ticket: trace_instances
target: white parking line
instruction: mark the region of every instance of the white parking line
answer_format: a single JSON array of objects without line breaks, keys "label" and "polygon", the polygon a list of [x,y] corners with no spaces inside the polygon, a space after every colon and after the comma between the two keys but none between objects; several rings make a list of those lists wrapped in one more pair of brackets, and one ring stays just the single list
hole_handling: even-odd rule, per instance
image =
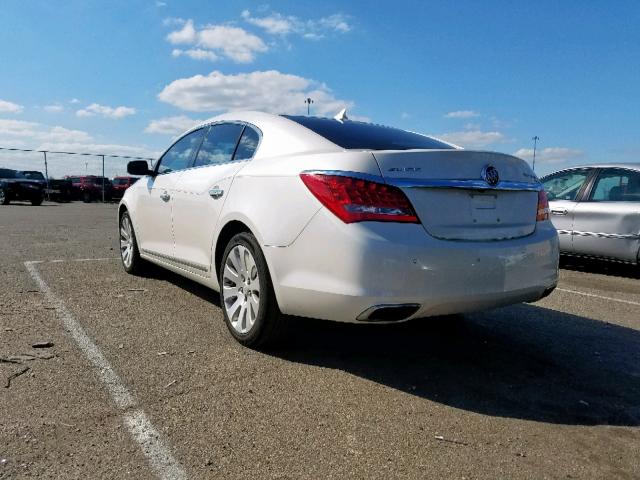
[{"label": "white parking line", "polygon": [[80,323],[75,319],[62,300],[57,297],[42,278],[35,265],[42,262],[25,262],[25,266],[47,301],[53,306],[58,317],[62,321],[64,328],[70,335],[89,361],[96,369],[99,377],[118,408],[124,411],[124,422],[133,438],[137,442],[157,476],[164,480],[179,480],[188,478],[183,468],[172,455],[169,447],[152,424],[142,409],[129,410],[137,405],[136,400],[97,346],[88,335]]},{"label": "white parking line", "polygon": [[612,301],[633,305],[640,306],[640,302],[633,301],[620,299],[593,294],[585,292],[578,291],[567,289],[561,288],[557,288],[558,292],[559,291],[576,294],[591,297]]}]

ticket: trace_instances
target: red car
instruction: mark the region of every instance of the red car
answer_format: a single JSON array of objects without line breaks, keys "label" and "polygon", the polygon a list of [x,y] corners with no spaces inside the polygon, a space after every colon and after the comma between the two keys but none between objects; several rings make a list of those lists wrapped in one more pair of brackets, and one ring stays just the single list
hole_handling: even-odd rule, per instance
[{"label": "red car", "polygon": [[103,186],[104,188],[104,200],[107,201],[111,200],[112,196],[112,188],[111,181],[107,178],[96,176],[67,176],[64,178],[71,180],[72,184],[72,195],[75,200],[80,199],[87,203],[94,201],[101,201],[103,198]]},{"label": "red car", "polygon": [[123,196],[125,191],[138,180],[138,178],[125,176],[121,176],[117,177],[114,177],[112,181],[112,200],[121,199]]}]

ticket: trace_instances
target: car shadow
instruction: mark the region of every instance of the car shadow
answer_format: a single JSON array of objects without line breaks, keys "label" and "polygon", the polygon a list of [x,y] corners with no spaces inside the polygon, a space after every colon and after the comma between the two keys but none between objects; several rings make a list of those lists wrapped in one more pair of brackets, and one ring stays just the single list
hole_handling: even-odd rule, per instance
[{"label": "car shadow", "polygon": [[566,256],[562,255],[560,261],[560,267],[563,269],[589,273],[599,274],[637,279],[640,279],[640,266],[610,261],[586,258]]},{"label": "car shadow", "polygon": [[[289,327],[287,336],[278,348],[263,351],[268,355],[303,364],[335,369],[435,402],[486,415],[561,424],[640,426],[640,331],[534,305],[522,304],[486,312],[420,319],[393,325],[347,324],[288,316]],[[219,307],[219,294],[203,286],[158,267],[152,267],[149,273],[150,277],[169,282]]]},{"label": "car shadow", "polygon": [[295,327],[286,345],[280,350],[271,354],[290,361],[335,369],[429,400],[465,410],[487,415],[561,424],[640,426],[640,331],[532,305],[517,305],[489,312],[422,319],[395,325],[354,325],[295,318]]}]

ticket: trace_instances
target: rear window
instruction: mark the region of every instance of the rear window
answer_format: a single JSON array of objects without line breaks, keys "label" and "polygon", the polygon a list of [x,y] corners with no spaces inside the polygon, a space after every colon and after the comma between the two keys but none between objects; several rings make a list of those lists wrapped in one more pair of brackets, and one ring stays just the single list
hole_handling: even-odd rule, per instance
[{"label": "rear window", "polygon": [[437,149],[453,149],[453,147],[447,144],[426,136],[391,127],[349,120],[342,122],[334,119],[314,117],[282,115],[288,119],[294,121],[320,135],[335,144],[346,149],[381,150]]},{"label": "rear window", "polygon": [[45,180],[44,176],[41,172],[35,171],[25,171],[21,173],[28,179],[41,180]]}]

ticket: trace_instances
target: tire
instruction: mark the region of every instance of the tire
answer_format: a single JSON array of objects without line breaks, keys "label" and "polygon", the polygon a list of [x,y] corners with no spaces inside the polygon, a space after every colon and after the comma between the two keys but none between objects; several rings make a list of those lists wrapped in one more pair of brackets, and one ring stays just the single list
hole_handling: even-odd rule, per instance
[{"label": "tire", "polygon": [[92,196],[90,192],[86,191],[82,193],[82,199],[84,203],[91,203],[92,201]]},{"label": "tire", "polygon": [[243,345],[251,348],[274,346],[282,337],[285,330],[285,319],[279,310],[268,268],[262,251],[255,237],[249,233],[239,233],[230,240],[225,249],[219,269],[220,301],[226,325],[234,338]]},{"label": "tire", "polygon": [[0,188],[0,204],[5,205],[9,205],[10,201],[10,198],[8,193],[5,188]]},{"label": "tire", "polygon": [[130,217],[126,210],[120,215],[119,226],[119,247],[120,255],[124,270],[128,273],[134,275],[142,275],[146,269],[146,262],[140,256],[135,233]]},{"label": "tire", "polygon": [[40,206],[43,202],[45,197],[41,196],[40,197],[34,198],[30,200],[33,207],[34,206]]}]

